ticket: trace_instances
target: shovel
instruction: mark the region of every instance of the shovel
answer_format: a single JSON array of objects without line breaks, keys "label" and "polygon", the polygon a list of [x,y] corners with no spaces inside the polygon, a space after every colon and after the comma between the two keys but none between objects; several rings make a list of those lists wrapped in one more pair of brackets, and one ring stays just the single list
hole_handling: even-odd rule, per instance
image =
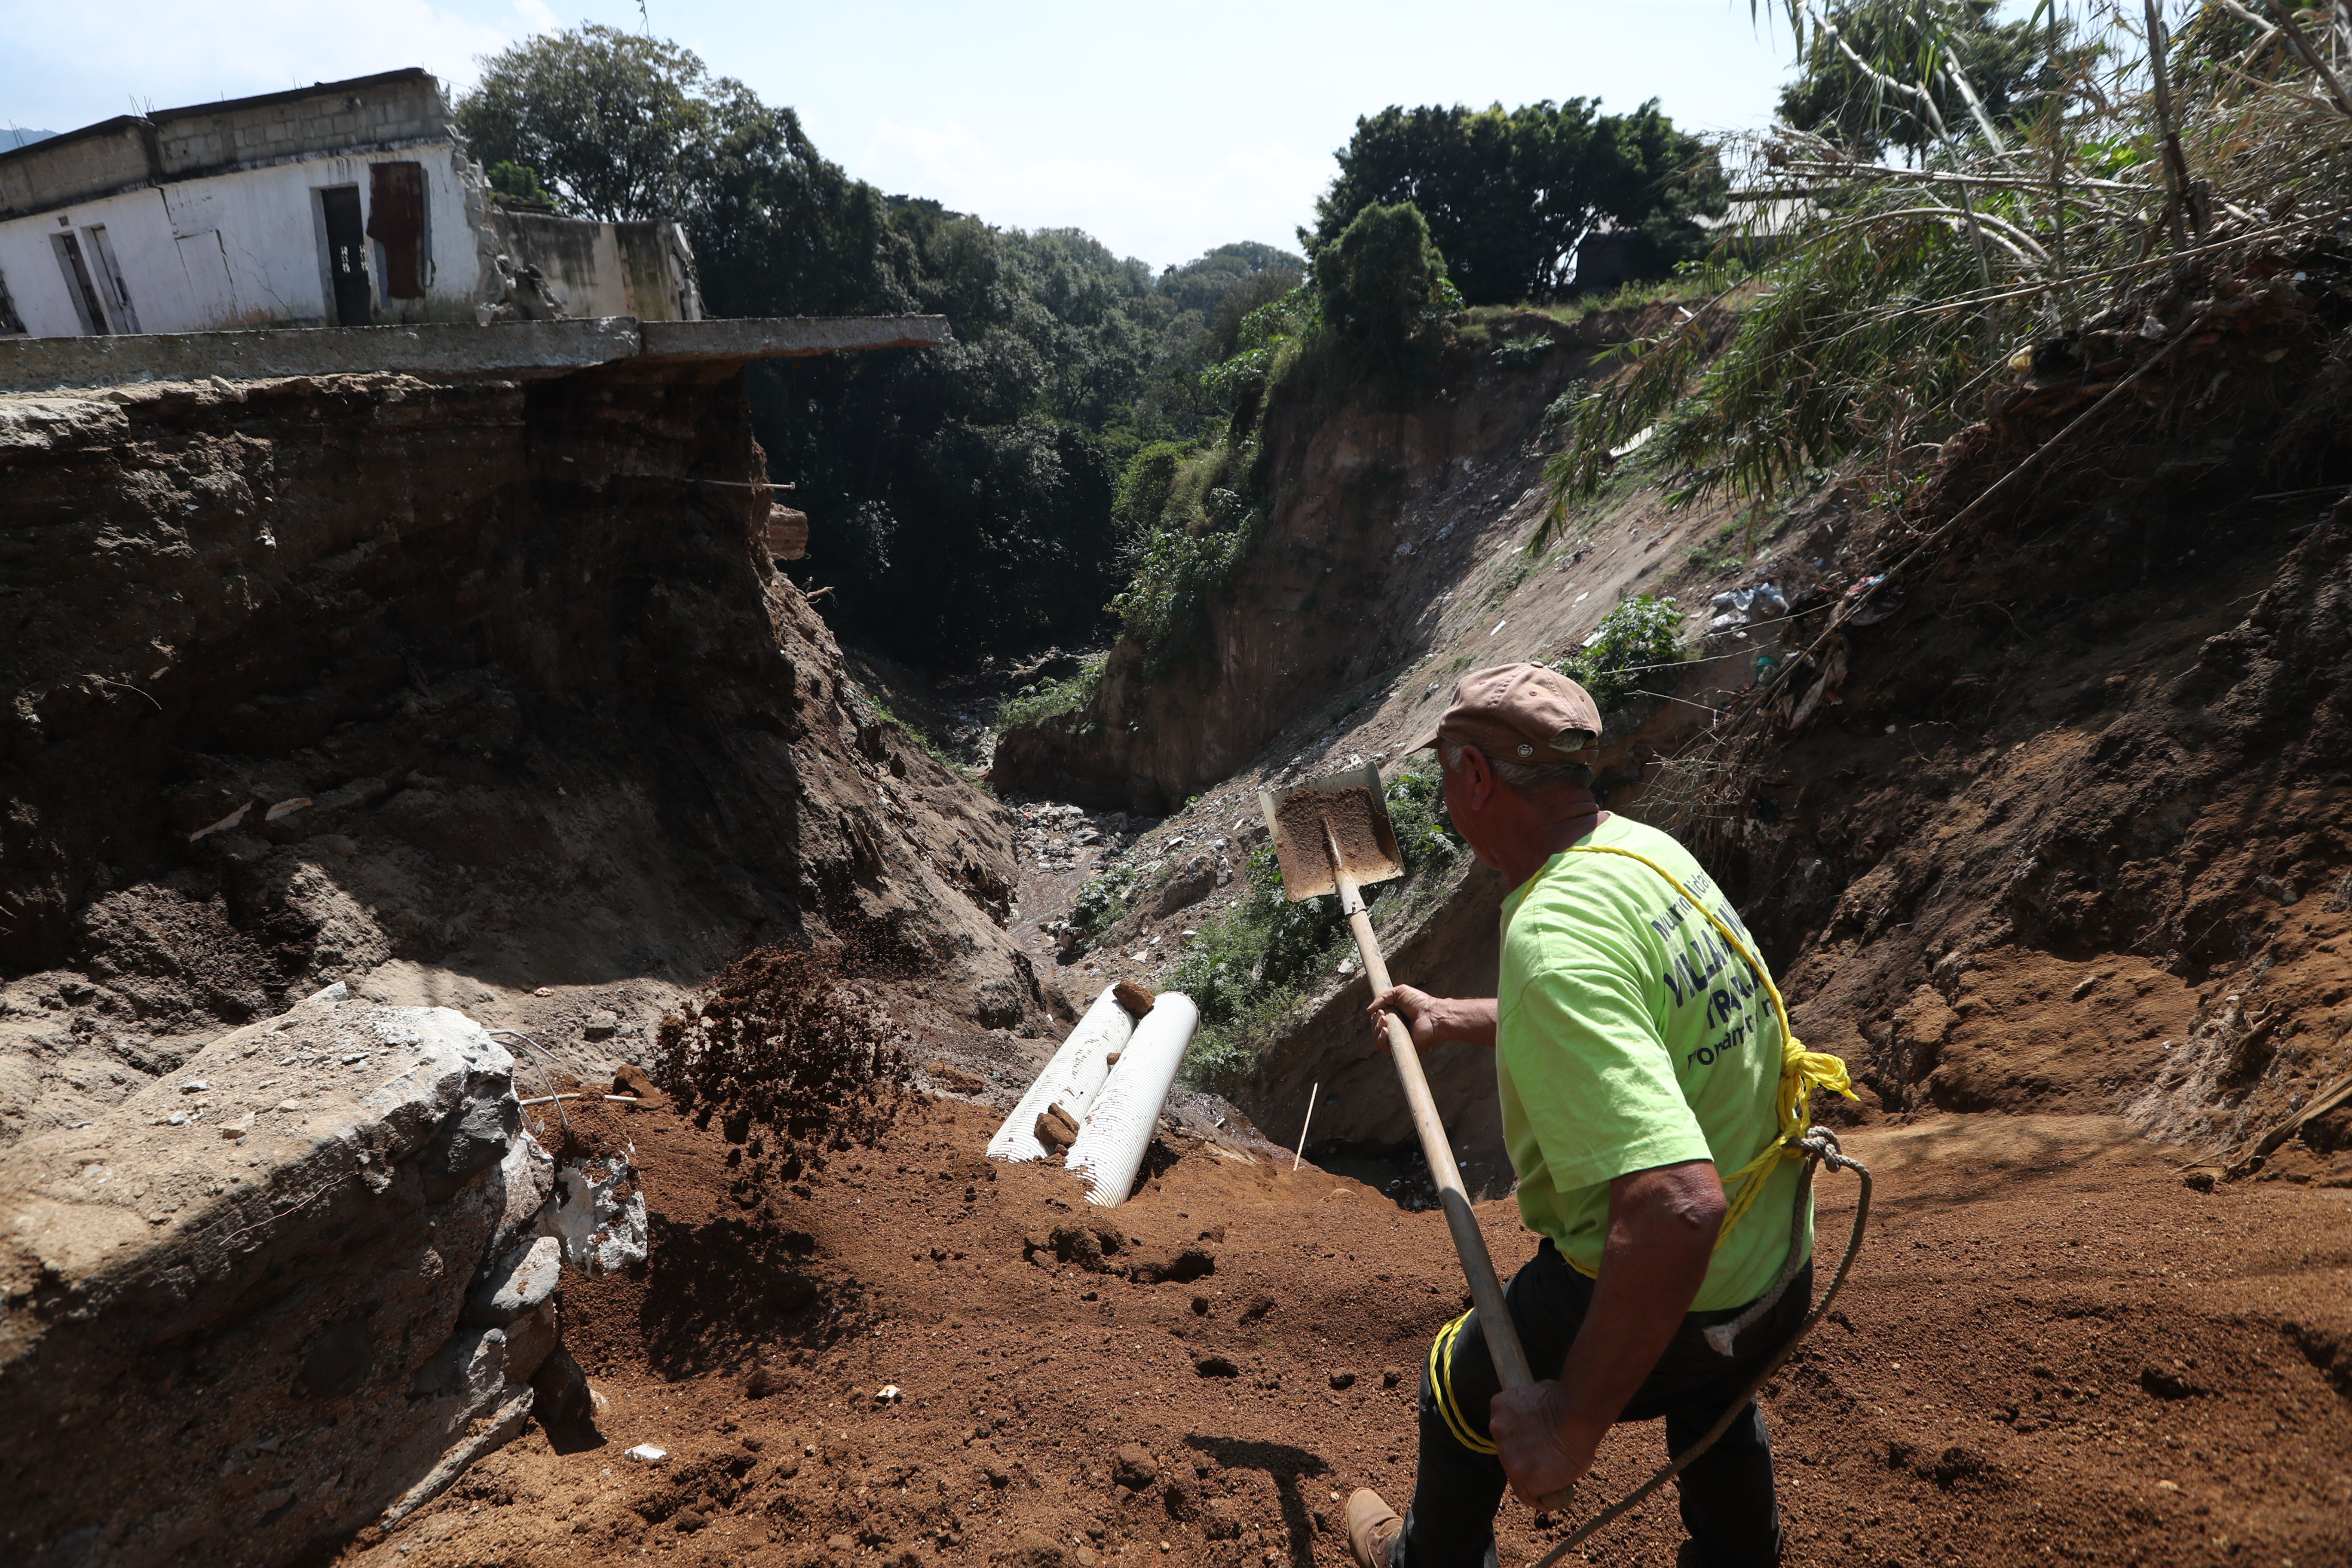
[{"label": "shovel", "polygon": [[[1273,841],[1286,896],[1291,902],[1337,892],[1375,996],[1391,987],[1389,971],[1359,889],[1361,886],[1403,876],[1406,870],[1384,805],[1384,789],[1376,766],[1366,764],[1276,794],[1261,790],[1260,802]],[[1507,1390],[1528,1385],[1533,1380],[1481,1231],[1472,1210],[1408,1027],[1393,1012],[1382,1011],[1390,1047],[1498,1377]],[[1570,1500],[1571,1487],[1544,1499],[1546,1509],[1562,1509]]]}]

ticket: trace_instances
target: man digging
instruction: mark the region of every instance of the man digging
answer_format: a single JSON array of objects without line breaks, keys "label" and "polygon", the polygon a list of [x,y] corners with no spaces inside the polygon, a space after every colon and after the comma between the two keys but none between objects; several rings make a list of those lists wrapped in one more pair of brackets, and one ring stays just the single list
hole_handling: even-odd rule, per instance
[{"label": "man digging", "polygon": [[[1668,1450],[1679,1454],[1706,1434],[1809,1310],[1811,1261],[1725,1356],[1702,1337],[1767,1292],[1788,1258],[1800,1164],[1769,1155],[1779,1134],[1783,1032],[1738,918],[1690,855],[1669,836],[1601,810],[1590,786],[1600,712],[1583,689],[1550,669],[1517,663],[1465,676],[1433,737],[1453,824],[1480,859],[1507,879],[1497,997],[1453,1000],[1395,985],[1372,1002],[1404,1019],[1417,1046],[1458,1039],[1494,1047],[1502,1121],[1524,1223],[1543,1237],[1538,1253],[1507,1285],[1507,1307],[1538,1382],[1503,1392],[1475,1310],[1439,1331],[1422,1371],[1416,1488],[1402,1519],[1373,1490],[1356,1490],[1346,1507],[1349,1547],[1362,1568],[1466,1568],[1494,1562],[1493,1516],[1507,1482],[1530,1507],[1582,1479],[1612,1423],[1664,1416]],[[1686,1564],[1734,1568],[1777,1563],[1782,1542],[1766,1423],[1751,1400],[1719,1440],[1678,1477]],[[1808,1201],[1801,1243],[1810,1259],[1812,1223]],[[1811,1077],[1845,1092],[1832,1067]]]}]

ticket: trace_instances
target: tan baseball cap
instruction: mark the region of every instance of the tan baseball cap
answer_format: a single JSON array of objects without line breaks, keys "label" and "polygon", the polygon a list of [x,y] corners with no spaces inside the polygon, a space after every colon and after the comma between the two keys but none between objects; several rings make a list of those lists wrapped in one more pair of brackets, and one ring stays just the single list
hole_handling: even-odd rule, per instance
[{"label": "tan baseball cap", "polygon": [[1528,764],[1594,761],[1602,722],[1596,703],[1583,687],[1551,668],[1522,662],[1470,672],[1458,680],[1454,702],[1440,718],[1434,732],[1409,751],[1435,746],[1440,738],[1476,746],[1493,759]]}]

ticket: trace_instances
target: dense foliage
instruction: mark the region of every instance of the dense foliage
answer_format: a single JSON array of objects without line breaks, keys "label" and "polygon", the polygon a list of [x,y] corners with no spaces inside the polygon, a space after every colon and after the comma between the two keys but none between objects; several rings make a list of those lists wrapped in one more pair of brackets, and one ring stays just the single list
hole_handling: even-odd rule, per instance
[{"label": "dense foliage", "polygon": [[[2021,343],[2078,330],[2116,308],[2117,296],[2189,251],[2233,237],[2273,236],[2292,216],[2334,209],[2352,175],[2352,108],[2280,26],[2209,5],[2160,47],[2170,90],[2160,101],[2146,40],[2111,30],[2093,47],[2044,11],[2041,26],[1992,49],[1983,10],[1937,0],[1889,0],[1880,7],[1789,0],[1805,61],[1870,15],[1887,23],[1885,52],[1860,55],[1885,106],[1915,105],[1932,133],[1907,165],[1874,161],[1867,124],[1783,131],[1759,142],[1740,183],[1781,198],[1753,209],[1790,215],[1758,282],[1622,348],[1622,373],[1560,400],[1566,444],[1547,468],[1559,506],[1604,483],[1612,457],[1644,433],[1641,462],[1673,479],[1677,499],[1722,490],[1762,503],[1833,461],[1858,462],[1863,490],[1896,516],[1942,440],[1984,415],[1986,392]],[[2018,48],[2038,46],[2046,89],[2023,94]],[[1980,48],[2005,77],[1971,79]],[[1929,113],[1948,90],[1961,114]],[[1811,62],[1798,89],[1820,87]]]},{"label": "dense foliage", "polygon": [[1620,707],[1643,689],[1663,690],[1673,683],[1672,667],[1690,657],[1681,645],[1683,616],[1673,597],[1641,595],[1622,600],[1609,612],[1583,645],[1555,662],[1553,667],[1586,689],[1604,714]]},{"label": "dense foliage", "polygon": [[1726,188],[1713,152],[1699,138],[1676,131],[1653,100],[1626,115],[1601,115],[1592,100],[1574,99],[1507,110],[1392,106],[1358,121],[1332,185],[1318,203],[1317,226],[1300,236],[1318,262],[1366,209],[1405,203],[1418,208],[1464,299],[1472,304],[1507,304],[1553,296],[1571,284],[1579,242],[1601,225],[1640,232],[1645,255],[1637,273],[1659,275],[1699,248],[1701,232],[1693,218],[1722,214]]},{"label": "dense foliage", "polygon": [[796,484],[793,502],[812,515],[810,555],[794,574],[835,587],[833,624],[898,656],[941,667],[1093,635],[1125,573],[1112,507],[1125,458],[1150,441],[1190,441],[1221,413],[1200,391],[1200,372],[1228,353],[1247,310],[1297,285],[1304,261],[1268,245],[1232,244],[1158,277],[1076,230],[1006,231],[927,201],[887,197],[820,156],[790,109],[774,107],[676,46],[590,26],[536,38],[487,59],[480,84],[458,107],[469,148],[520,195],[540,183],[568,210],[606,218],[678,216],[694,243],[704,300],[714,316],[919,312],[947,315],[957,341],[945,350],[822,357],[754,367],[753,419],[775,478]]},{"label": "dense foliage", "polygon": [[560,198],[542,184],[535,170],[509,160],[491,163],[487,171],[488,183],[493,191],[521,203],[560,208]]},{"label": "dense foliage", "polygon": [[1098,688],[1107,655],[1096,654],[1081,660],[1078,671],[1064,679],[1045,679],[1024,685],[1000,701],[991,722],[999,732],[1017,725],[1039,723],[1082,708]]},{"label": "dense foliage", "polygon": [[[2071,22],[2061,16],[2055,41],[2042,10],[2000,22],[1998,0],[1841,0],[1823,7],[1806,37],[1798,73],[1779,96],[1778,119],[1788,128],[1825,136],[1866,157],[1877,157],[1891,145],[1916,156],[1956,131],[1970,131],[1978,110],[2005,134],[2038,99],[2085,59]],[[1926,82],[1923,89],[1905,91],[1906,83]],[[1972,107],[1964,81],[1978,98]]]},{"label": "dense foliage", "polygon": [[457,106],[458,123],[474,156],[488,167],[509,163],[535,173],[577,214],[606,220],[667,218],[701,205],[717,147],[749,123],[773,115],[793,119],[790,110],[768,110],[740,81],[710,76],[700,58],[674,45],[590,23],[574,31],[534,37],[487,59],[481,82]]},{"label": "dense foliage", "polygon": [[1446,258],[1433,242],[1424,215],[1410,203],[1366,205],[1315,257],[1315,274],[1324,320],[1339,332],[1358,342],[1373,359],[1390,363],[1402,353],[1416,330],[1430,320],[1460,307],[1461,297],[1449,283]]}]

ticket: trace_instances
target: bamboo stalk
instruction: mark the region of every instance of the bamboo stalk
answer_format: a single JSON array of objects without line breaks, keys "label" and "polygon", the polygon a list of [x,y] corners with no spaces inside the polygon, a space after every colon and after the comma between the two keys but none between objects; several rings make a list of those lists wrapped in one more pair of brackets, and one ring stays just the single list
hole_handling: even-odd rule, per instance
[{"label": "bamboo stalk", "polygon": [[[2004,175],[1974,174],[1945,170],[1908,170],[1875,163],[1801,159],[1787,163],[1788,168],[1809,174],[1825,174],[1842,178],[1894,180],[1914,183],[1963,184],[2023,192],[2036,187],[2036,177],[2030,174]],[[2074,183],[2075,187],[2142,195],[2146,187],[2116,181],[2079,178]],[[1749,192],[1733,194],[1759,200],[1782,194],[1775,192]]]},{"label": "bamboo stalk", "polygon": [[2186,247],[2187,237],[2181,216],[2189,207],[2189,171],[2175,124],[2167,60],[2167,39],[2158,0],[2143,0],[2147,33],[2147,39],[2156,112],[2171,188],[2165,216],[2176,250]]},{"label": "bamboo stalk", "polygon": [[2268,0],[2269,7],[2276,18],[2279,26],[2298,54],[2308,63],[2323,82],[2337,108],[2348,117],[2352,117],[2352,97],[2347,97],[2346,88],[2305,35],[2282,0]]},{"label": "bamboo stalk", "polygon": [[[2051,177],[2054,233],[2052,252],[2052,272],[2056,281],[2063,282],[2065,237],[2064,120],[2065,95],[2063,86],[2058,86],[2058,55],[2059,20],[2057,5],[2052,0],[2049,8],[2047,66],[2053,83],[2049,112],[2051,134]],[[2053,316],[2058,312],[2054,295],[2049,303]]]},{"label": "bamboo stalk", "polygon": [[[2219,253],[2352,215],[2352,205],[2299,217],[2293,222],[2239,235],[2179,252],[2170,257],[2145,258],[2084,273],[2067,281],[2084,282],[2133,274],[2169,265],[2173,261]],[[1922,317],[1967,310],[1981,305],[2028,297],[2042,292],[2043,285],[1988,296],[1970,296],[1898,312],[1899,317]]]}]

